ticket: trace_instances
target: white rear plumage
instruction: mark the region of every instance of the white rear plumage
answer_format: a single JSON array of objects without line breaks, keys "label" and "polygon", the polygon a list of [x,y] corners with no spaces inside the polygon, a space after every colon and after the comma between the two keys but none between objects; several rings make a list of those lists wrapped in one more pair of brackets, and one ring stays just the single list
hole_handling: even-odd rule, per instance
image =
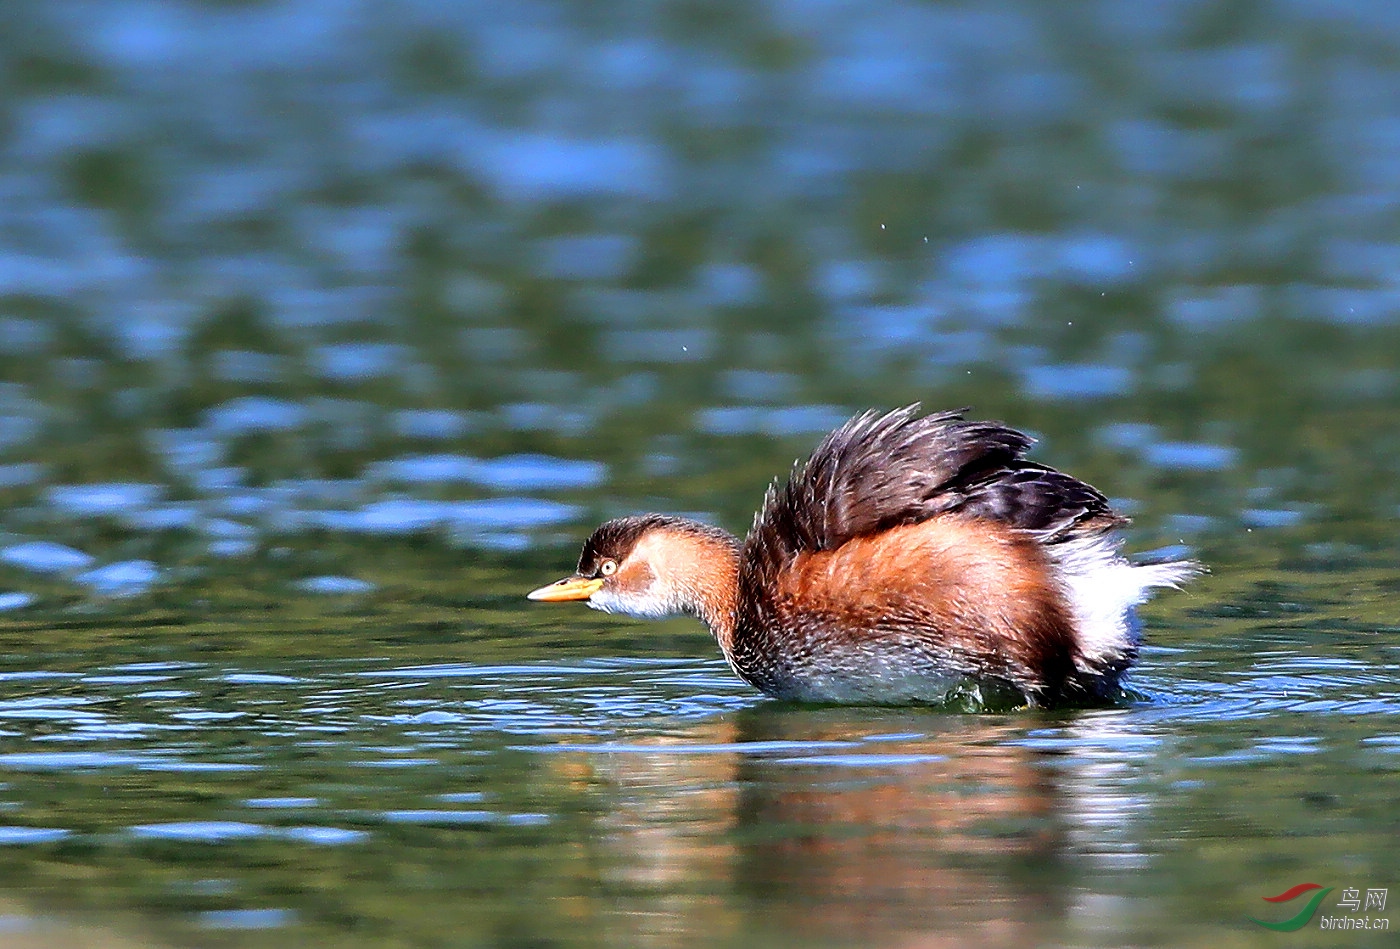
[{"label": "white rear plumage", "polygon": [[1172,561],[1153,564],[1134,564],[1121,557],[1118,542],[1110,533],[1069,538],[1046,548],[1053,558],[1074,614],[1081,652],[1087,662],[1113,664],[1135,652],[1140,639],[1132,610],[1149,599],[1152,587],[1176,588],[1201,572],[1203,568],[1193,561]]}]

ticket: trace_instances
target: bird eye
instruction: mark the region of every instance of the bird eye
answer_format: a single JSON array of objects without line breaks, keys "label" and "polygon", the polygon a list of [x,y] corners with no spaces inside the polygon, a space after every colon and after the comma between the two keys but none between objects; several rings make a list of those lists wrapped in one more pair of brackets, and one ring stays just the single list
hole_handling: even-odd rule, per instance
[{"label": "bird eye", "polygon": [[616,572],[617,568],[617,563],[612,560],[604,560],[599,568],[599,573],[603,576],[610,576]]}]

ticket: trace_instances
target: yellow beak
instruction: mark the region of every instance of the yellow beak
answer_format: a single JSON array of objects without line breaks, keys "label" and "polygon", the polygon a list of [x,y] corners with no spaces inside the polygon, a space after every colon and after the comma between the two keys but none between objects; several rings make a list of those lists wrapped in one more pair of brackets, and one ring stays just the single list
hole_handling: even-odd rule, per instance
[{"label": "yellow beak", "polygon": [[603,579],[591,579],[578,576],[571,576],[535,590],[526,595],[529,600],[555,602],[587,600],[603,586]]}]

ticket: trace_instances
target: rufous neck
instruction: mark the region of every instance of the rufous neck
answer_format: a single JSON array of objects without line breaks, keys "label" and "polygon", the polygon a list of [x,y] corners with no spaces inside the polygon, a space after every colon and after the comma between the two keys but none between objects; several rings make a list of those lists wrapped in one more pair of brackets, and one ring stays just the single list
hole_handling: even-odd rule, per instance
[{"label": "rufous neck", "polygon": [[655,534],[641,541],[633,553],[642,555],[662,581],[661,594],[675,611],[696,615],[709,627],[726,651],[733,636],[739,584],[740,542],[730,534],[696,523],[692,527]]},{"label": "rufous neck", "polygon": [[739,584],[739,552],[737,546],[716,546],[709,555],[697,561],[695,572],[691,585],[694,612],[710,629],[727,655],[730,650],[735,627]]}]

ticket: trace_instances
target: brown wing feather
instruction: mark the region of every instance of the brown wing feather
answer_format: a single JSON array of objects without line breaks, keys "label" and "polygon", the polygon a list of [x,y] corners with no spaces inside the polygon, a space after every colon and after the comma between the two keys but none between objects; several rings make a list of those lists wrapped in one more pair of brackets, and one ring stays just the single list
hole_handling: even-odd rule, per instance
[{"label": "brown wing feather", "polygon": [[1023,459],[1033,439],[997,422],[965,421],[961,410],[918,416],[917,404],[881,415],[871,412],[857,416],[827,436],[784,486],[772,485],[745,544],[745,560],[760,568],[781,566],[798,553],[833,550],[852,539],[955,511],[1034,533],[1046,543],[1061,539],[1076,528],[1103,530],[1123,522],[1097,490],[1061,472]]},{"label": "brown wing feather", "polygon": [[1018,460],[1018,465],[993,472],[987,479],[967,485],[950,486],[946,494],[950,503],[949,508],[977,518],[993,521],[1032,533],[1043,543],[1052,544],[1071,536],[1104,531],[1127,523],[1127,519],[1112,510],[1106,498],[1093,487],[1059,471],[1045,466]]}]

